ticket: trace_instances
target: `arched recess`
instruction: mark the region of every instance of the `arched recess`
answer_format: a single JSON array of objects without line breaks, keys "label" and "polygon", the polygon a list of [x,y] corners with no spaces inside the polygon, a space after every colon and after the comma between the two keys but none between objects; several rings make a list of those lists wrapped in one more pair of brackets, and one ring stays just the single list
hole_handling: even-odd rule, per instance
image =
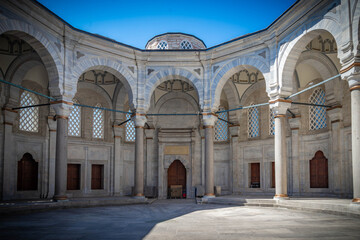
[{"label": "arched recess", "polygon": [[[339,73],[335,65],[330,58],[318,51],[310,51],[312,50],[304,52],[300,55],[295,68],[300,64],[304,63],[310,66],[316,66],[316,70],[320,75],[323,80],[327,79],[338,74]],[[337,80],[333,80],[325,84],[325,89],[327,101],[328,104],[332,102],[340,102],[342,99],[340,91],[336,91],[336,89],[342,89],[340,76]],[[313,80],[312,78],[308,80]]]},{"label": "arched recess", "polygon": [[221,92],[224,86],[232,75],[233,75],[237,72],[242,68],[250,66],[255,68],[261,72],[264,77],[266,82],[268,83],[268,76],[270,72],[270,68],[263,58],[259,56],[245,56],[233,60],[228,63],[221,68],[217,73],[213,79],[211,85],[211,99],[213,100],[210,107],[212,111],[216,111],[216,110],[220,103]]},{"label": "arched recess", "polygon": [[61,51],[63,51],[62,47],[56,48],[54,45],[42,32],[42,31],[34,26],[21,21],[15,20],[4,20],[2,19],[0,23],[0,34],[9,34],[17,37],[25,41],[37,52],[41,59],[47,71],[49,79],[49,89],[52,97],[59,97],[64,94],[63,83],[63,68],[61,55]]},{"label": "arched recess", "polygon": [[145,111],[149,110],[151,97],[157,86],[164,82],[168,80],[171,80],[178,79],[186,82],[193,86],[196,90],[199,100],[199,104],[202,109],[203,101],[203,94],[201,90],[203,89],[202,81],[194,76],[192,73],[184,69],[174,68],[169,68],[164,70],[163,70],[156,73],[148,80],[146,85],[145,86],[145,96],[144,101],[146,105],[145,107]]},{"label": "arched recess", "polygon": [[79,79],[82,74],[91,70],[99,70],[106,71],[112,74],[119,79],[124,86],[128,94],[129,98],[129,103],[132,109],[136,105],[135,100],[137,100],[132,97],[137,95],[137,88],[136,90],[137,83],[135,78],[125,69],[121,63],[105,58],[85,58],[77,63],[72,70],[71,84],[73,88],[72,89],[72,96],[74,96],[77,90],[77,84]]},{"label": "arched recess", "polygon": [[[82,89],[86,89],[90,90],[94,92],[103,98],[106,102],[107,106],[102,106],[106,108],[111,108],[112,104],[111,98],[110,97],[108,93],[102,88],[94,84],[85,82],[79,82],[78,85],[78,91],[80,91]],[[113,114],[110,114],[110,121],[113,122]],[[85,105],[87,105],[86,102],[82,101]]]},{"label": "arched recess", "polygon": [[271,93],[271,97],[279,96],[281,97],[285,97],[291,94],[293,89],[292,86],[292,82],[293,76],[295,69],[296,64],[301,54],[305,49],[306,45],[312,40],[319,35],[324,32],[331,34],[334,38],[338,47],[341,42],[341,31],[342,27],[338,23],[331,19],[327,18],[321,19],[313,19],[313,21],[306,24],[302,24],[300,28],[296,30],[293,34],[286,38],[281,41],[279,47],[279,73],[278,90]]},{"label": "arched recess", "polygon": [[[190,95],[186,93],[180,92],[169,92],[161,97],[157,102],[154,107],[152,104],[148,112],[155,113],[168,113],[166,112],[162,112],[163,108],[164,105],[170,101],[178,99],[179,100],[180,99],[188,103],[193,108],[192,111],[188,111],[187,113],[195,113],[200,112],[200,108],[198,102]],[[172,121],[171,124],[173,126],[168,126],[166,127],[174,128],[178,127],[180,128],[184,128],[186,124],[184,123],[188,123],[194,127],[198,125],[199,118],[196,116],[181,116],[175,118],[178,119],[185,124],[177,123],[176,121]],[[151,126],[157,125],[160,121],[159,117],[160,118],[165,118],[162,116],[149,116],[148,120],[148,124]],[[176,102],[179,103],[179,101]]]},{"label": "arched recess", "polygon": [[[15,59],[8,69],[5,76],[5,81],[11,82],[15,84],[20,85],[25,76],[29,70],[36,66],[41,65],[43,66],[43,63],[39,57],[36,53],[26,54],[22,55]],[[6,103],[9,107],[13,107],[18,106],[19,95],[20,89],[13,86],[5,86],[4,91],[6,98]],[[39,99],[43,102],[46,101],[44,98]]]},{"label": "arched recess", "polygon": [[[127,92],[122,82],[118,82],[115,88],[114,92],[112,105],[114,109],[122,111],[128,110],[129,109],[124,109],[124,104],[130,100],[126,99],[127,95]],[[115,117],[114,118],[115,120],[124,119],[124,114],[117,112],[114,113]]]}]

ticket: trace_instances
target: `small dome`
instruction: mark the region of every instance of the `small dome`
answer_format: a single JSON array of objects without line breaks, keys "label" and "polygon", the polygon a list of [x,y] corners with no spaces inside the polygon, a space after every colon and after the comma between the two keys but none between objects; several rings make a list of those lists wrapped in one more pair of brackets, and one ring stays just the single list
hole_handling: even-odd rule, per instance
[{"label": "small dome", "polygon": [[166,34],[161,34],[154,37],[148,41],[145,47],[146,49],[163,50],[169,49],[176,50],[205,49],[206,47],[205,43],[200,39],[192,35],[181,33],[164,33]]}]

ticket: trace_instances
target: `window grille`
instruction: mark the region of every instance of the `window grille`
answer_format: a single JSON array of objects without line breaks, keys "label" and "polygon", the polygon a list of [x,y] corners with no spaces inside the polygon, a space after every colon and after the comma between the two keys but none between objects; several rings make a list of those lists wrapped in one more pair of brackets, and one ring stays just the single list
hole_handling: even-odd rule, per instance
[{"label": "window grille", "polygon": [[[215,141],[219,142],[224,141],[228,141],[228,123],[219,119],[218,119],[215,124],[215,132],[214,137]],[[228,121],[228,114],[227,112],[223,112],[218,114],[218,118],[224,119],[224,120]],[[220,106],[219,111],[222,111],[226,109],[222,107],[221,107]]]},{"label": "window grille", "polygon": [[258,137],[259,135],[259,112],[257,107],[252,107],[248,109],[248,137],[251,138]]},{"label": "window grille", "polygon": [[[127,142],[135,142],[135,125],[133,120],[131,120],[127,122],[125,128],[126,128],[125,131],[125,138]],[[127,113],[129,114],[126,114],[126,120],[131,119],[131,114]]]},{"label": "window grille", "polygon": [[104,111],[97,108],[101,107],[101,104],[98,104],[94,107],[99,107],[94,109],[93,110],[93,137],[96,138],[104,138]]},{"label": "window grille", "polygon": [[182,41],[180,45],[181,49],[192,49],[192,46],[190,42],[186,40]]},{"label": "window grille", "polygon": [[[80,137],[81,135],[81,108],[78,106],[74,106],[73,104],[73,106],[68,119],[68,135],[71,136],[75,136]],[[74,99],[73,101],[74,103],[78,103],[78,101]]]},{"label": "window grille", "polygon": [[166,41],[162,41],[158,43],[157,48],[158,49],[162,49],[160,50],[167,49],[168,49],[168,45]]},{"label": "window grille", "polygon": [[[28,108],[20,109],[19,128],[21,130],[31,132],[38,132],[39,124],[39,108],[37,107],[32,107]],[[20,104],[22,107],[27,106],[39,104],[39,101],[35,94],[25,91],[21,94],[20,99]]]},{"label": "window grille", "polygon": [[[310,106],[309,109],[309,129],[311,130],[315,130],[325,128],[327,127],[326,118],[326,109],[323,107],[314,106]],[[320,88],[316,88],[313,92],[309,99],[309,103],[323,105],[325,104],[325,92]]]},{"label": "window grille", "polygon": [[275,126],[274,111],[271,109],[269,109],[269,135],[274,135],[275,133]]}]

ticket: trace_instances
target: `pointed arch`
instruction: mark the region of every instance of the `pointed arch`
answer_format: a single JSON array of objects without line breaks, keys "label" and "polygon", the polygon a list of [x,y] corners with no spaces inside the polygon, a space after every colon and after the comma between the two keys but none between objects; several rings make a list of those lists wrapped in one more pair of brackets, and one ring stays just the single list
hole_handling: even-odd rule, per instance
[{"label": "pointed arch", "polygon": [[122,63],[106,58],[96,57],[98,58],[85,58],[77,63],[74,67],[72,71],[71,83],[72,87],[72,95],[74,96],[77,90],[77,84],[79,79],[82,74],[88,71],[93,70],[99,70],[106,71],[112,74],[119,79],[126,89],[129,97],[129,104],[133,106],[135,104],[133,96],[136,96],[137,90],[136,88],[137,84],[136,79],[130,74],[128,70],[126,70]]},{"label": "pointed arch", "polygon": [[306,24],[303,24],[292,34],[282,40],[279,45],[279,80],[277,83],[278,87],[276,88],[279,90],[271,94],[273,97],[277,95],[284,97],[289,96],[292,92],[292,82],[293,76],[297,62],[306,45],[312,40],[316,37],[323,32],[327,32],[333,36],[338,47],[341,42],[341,31],[342,27],[335,20],[327,18],[321,18],[323,19],[316,18]]},{"label": "pointed arch", "polygon": [[224,86],[232,75],[236,73],[240,69],[238,68],[249,66],[255,68],[262,73],[265,79],[268,89],[268,76],[270,72],[270,68],[268,64],[265,59],[259,56],[243,56],[230,61],[227,63],[217,71],[212,81],[211,86],[211,96],[212,102],[210,108],[215,110],[220,103],[221,92]]},{"label": "pointed arch", "polygon": [[61,51],[65,51],[62,48],[60,42],[58,48],[55,47],[53,42],[48,39],[48,36],[45,36],[42,31],[35,26],[36,25],[31,25],[21,21],[16,20],[2,19],[0,23],[0,34],[8,33],[26,41],[39,55],[47,71],[49,79],[49,89],[52,96],[56,97],[60,96],[64,94],[65,89],[63,89],[63,68],[61,55]]},{"label": "pointed arch", "polygon": [[153,75],[147,82],[145,86],[145,105],[146,103],[145,109],[148,110],[150,106],[150,103],[151,97],[157,86],[164,82],[168,80],[178,79],[186,82],[192,85],[195,89],[197,93],[199,100],[199,105],[202,106],[203,102],[203,95],[201,91],[203,87],[202,81],[193,74],[187,70],[179,68],[167,68],[154,73]]}]

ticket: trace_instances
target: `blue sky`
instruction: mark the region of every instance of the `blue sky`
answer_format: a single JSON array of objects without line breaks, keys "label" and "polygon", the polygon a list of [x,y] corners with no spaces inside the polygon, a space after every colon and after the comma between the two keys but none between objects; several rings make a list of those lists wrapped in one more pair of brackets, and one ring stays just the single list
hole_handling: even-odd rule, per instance
[{"label": "blue sky", "polygon": [[85,1],[81,0],[40,0],[38,1],[73,26],[82,30],[102,35],[123,43],[139,48],[144,49],[147,41],[156,35],[168,32],[181,32],[194,35],[203,40],[208,47],[223,43],[239,36],[257,31],[265,28],[269,25],[295,2],[295,0],[257,0],[259,1],[243,0],[175,1],[173,0],[165,1],[155,0],[151,1],[121,0],[89,0]]}]

